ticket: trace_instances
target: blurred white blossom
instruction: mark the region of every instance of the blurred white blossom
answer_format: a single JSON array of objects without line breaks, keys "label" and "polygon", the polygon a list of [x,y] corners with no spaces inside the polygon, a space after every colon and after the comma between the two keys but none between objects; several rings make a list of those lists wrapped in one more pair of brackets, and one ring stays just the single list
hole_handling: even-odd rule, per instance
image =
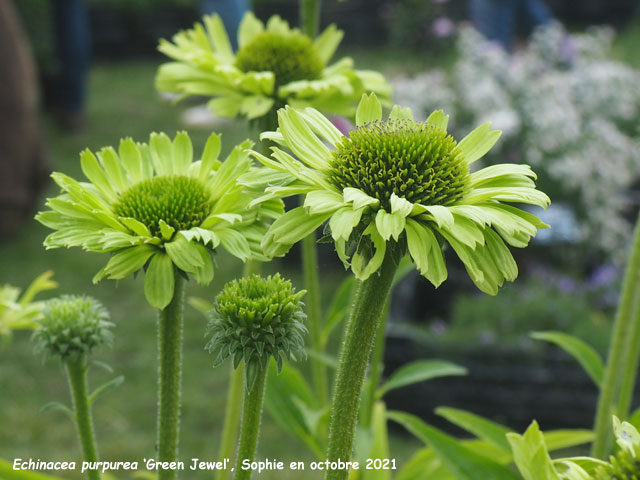
[{"label": "blurred white blossom", "polygon": [[540,186],[553,200],[570,205],[579,223],[580,236],[589,246],[615,256],[625,251],[631,227],[623,215],[630,203],[630,189],[640,172],[640,160],[635,136],[640,115],[640,72],[607,57],[614,34],[609,28],[593,28],[582,34],[568,34],[559,23],[537,29],[526,47],[511,55],[468,26],[459,29],[458,59],[450,75],[435,70],[412,77],[395,79],[396,103],[409,106],[424,118],[433,110],[441,108],[451,115],[453,130],[461,133],[480,122],[492,121],[495,128],[503,130],[503,138],[496,146],[497,155],[487,161],[515,161],[531,164],[540,175]]}]

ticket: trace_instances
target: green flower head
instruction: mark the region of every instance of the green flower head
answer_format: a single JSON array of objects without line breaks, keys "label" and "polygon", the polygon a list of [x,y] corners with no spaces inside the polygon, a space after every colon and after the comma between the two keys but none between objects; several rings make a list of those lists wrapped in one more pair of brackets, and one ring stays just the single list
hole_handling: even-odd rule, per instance
[{"label": "green flower head", "polygon": [[53,272],[48,271],[35,278],[23,294],[19,288],[9,285],[0,285],[0,339],[6,342],[10,340],[13,330],[26,329],[32,330],[39,327],[38,321],[42,318],[41,311],[45,303],[39,301],[34,301],[34,297],[40,292],[57,288],[57,283],[52,280]]},{"label": "green flower head", "polygon": [[95,154],[86,149],[81,155],[82,169],[89,182],[79,182],[61,173],[51,175],[64,192],[57,197],[48,199],[46,205],[51,209],[37,214],[37,220],[56,231],[48,236],[44,243],[47,248],[80,247],[88,251],[109,253],[113,256],[94,278],[94,283],[104,278],[121,279],[141,269],[145,270],[145,297],[154,308],[163,309],[168,305],[173,295],[176,270],[192,275],[199,284],[208,284],[214,276],[211,252],[220,246],[243,261],[250,257],[266,261],[259,244],[269,221],[282,213],[282,203],[268,201],[248,210],[247,205],[256,196],[237,182],[237,178],[251,169],[252,162],[245,150],[252,145],[249,141],[235,147],[224,163],[218,160],[221,144],[219,135],[210,135],[200,160],[194,162],[192,145],[187,133],[177,133],[173,141],[163,133],[151,135],[149,144],[136,144],[130,139],[121,140],[117,153],[112,147],[104,148]]},{"label": "green flower head", "polygon": [[640,434],[634,426],[627,422],[621,422],[618,418],[614,416],[613,421],[614,432],[619,448],[615,455],[610,456],[609,463],[598,468],[594,477],[595,480],[637,480],[640,476]]},{"label": "green flower head", "polygon": [[86,296],[64,295],[46,302],[42,311],[43,317],[40,322],[40,327],[34,332],[32,339],[37,353],[43,353],[45,357],[56,356],[60,357],[63,361],[89,355],[94,348],[103,345],[110,346],[113,338],[110,329],[114,326],[109,320],[109,314],[103,305],[93,298]]},{"label": "green flower head", "polygon": [[386,100],[390,99],[390,88],[383,76],[375,71],[353,70],[353,59],[345,58],[328,65],[344,34],[332,24],[314,40],[303,34],[278,16],[272,16],[265,25],[249,11],[241,22],[238,33],[239,50],[234,53],[219,15],[205,16],[202,24],[196,23],[193,29],[177,32],[172,41],[160,40],[159,51],[176,61],[161,65],[155,82],[158,90],[177,93],[183,96],[200,95],[214,97],[208,105],[215,114],[226,117],[245,116],[250,119],[261,117],[274,108],[287,104],[297,107],[313,106],[323,111],[349,116],[353,115],[356,104],[363,92],[373,91]]},{"label": "green flower head", "polygon": [[308,331],[303,323],[306,317],[301,300],[306,291],[295,292],[291,282],[282,278],[277,274],[266,278],[254,275],[227,283],[216,299],[214,309],[210,312],[211,320],[207,334],[212,336],[206,347],[209,352],[216,355],[215,366],[219,365],[228,357],[233,357],[235,369],[244,359],[247,385],[250,391],[254,383],[259,370],[266,368],[270,359],[275,358],[279,372],[282,367],[283,357],[292,360],[306,357],[303,335]]},{"label": "green flower head", "polygon": [[[535,216],[503,202],[524,203],[544,207],[549,204],[549,197],[535,188],[535,175],[528,166],[509,164],[496,165],[472,172],[470,165],[488,152],[501,135],[488,124],[481,125],[459,143],[447,133],[448,116],[437,110],[424,122],[416,122],[408,109],[394,106],[387,120],[382,120],[382,106],[374,94],[363,97],[356,113],[356,128],[345,137],[317,110],[287,108],[278,110],[279,130],[261,135],[278,144],[269,158],[257,152],[251,152],[264,165],[279,172],[280,178],[266,188],[267,194],[261,199],[298,194],[305,194],[304,205],[289,211],[273,223],[262,243],[267,255],[283,255],[293,245],[327,221],[327,236],[334,241],[338,255],[360,280],[364,280],[378,270],[387,252],[398,257],[408,252],[421,274],[437,287],[448,277],[441,246],[447,242],[463,262],[473,282],[484,292],[494,295],[505,280],[515,280],[518,267],[505,243],[515,247],[525,247],[538,228],[548,227]],[[257,174],[244,176],[242,181],[257,180]]]}]

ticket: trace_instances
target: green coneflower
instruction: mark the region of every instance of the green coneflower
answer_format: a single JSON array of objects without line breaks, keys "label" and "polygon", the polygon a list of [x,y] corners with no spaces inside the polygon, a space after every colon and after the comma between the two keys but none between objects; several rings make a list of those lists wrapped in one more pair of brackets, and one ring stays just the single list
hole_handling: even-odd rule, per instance
[{"label": "green coneflower", "polygon": [[[382,106],[374,94],[362,98],[356,113],[356,129],[345,137],[317,110],[288,108],[278,110],[279,130],[262,135],[293,153],[273,146],[271,158],[252,152],[259,161],[281,175],[262,199],[297,194],[305,195],[304,204],[287,212],[273,223],[262,243],[267,255],[281,255],[324,223],[340,257],[361,282],[345,336],[334,392],[327,458],[331,461],[350,459],[362,385],[380,314],[389,292],[399,259],[408,253],[423,276],[437,287],[448,277],[441,244],[448,243],[462,261],[474,283],[484,292],[495,295],[504,281],[517,278],[517,266],[506,244],[523,248],[544,224],[534,215],[502,202],[525,203],[543,207],[548,205],[549,197],[535,188],[535,175],[528,166],[507,164],[492,166],[471,173],[470,165],[488,152],[498,139],[500,132],[491,130],[490,124],[481,125],[458,143],[446,132],[448,117],[441,111],[436,111],[424,122],[416,122],[408,109],[395,106],[387,120],[382,120]],[[327,472],[328,478],[346,478],[347,471]],[[255,175],[246,175],[242,181],[255,181]]]},{"label": "green coneflower", "polygon": [[235,480],[243,480],[251,477],[251,472],[242,468],[243,460],[253,461],[257,447],[268,365],[273,358],[281,371],[283,359],[295,360],[306,357],[303,335],[308,331],[303,322],[306,317],[301,300],[306,291],[296,292],[291,283],[277,274],[266,278],[254,275],[227,283],[216,299],[207,335],[212,336],[206,347],[208,351],[216,356],[214,366],[221,364],[225,359],[231,357],[235,369],[244,362],[245,380],[243,410],[239,445],[237,455]]},{"label": "green coneflower", "polygon": [[[87,358],[95,348],[103,345],[110,346],[112,341],[112,323],[108,321],[109,314],[102,304],[91,297],[65,295],[45,302],[39,327],[34,333],[32,337],[36,352],[44,354],[45,358],[55,356],[61,359],[67,371],[72,397],[73,409],[72,416],[75,421],[79,438],[85,461],[94,463],[99,460],[94,436],[91,414],[91,400],[88,394],[86,374],[87,370]],[[91,480],[100,480],[100,471],[89,469],[86,477]]]},{"label": "green coneflower", "polygon": [[[211,253],[220,246],[238,258],[266,260],[259,246],[268,222],[282,212],[282,201],[262,203],[255,208],[246,208],[255,195],[237,182],[237,178],[250,170],[252,162],[245,150],[253,144],[248,141],[236,146],[224,162],[219,162],[220,136],[214,134],[209,137],[200,160],[194,162],[192,145],[187,133],[178,133],[173,141],[162,133],[151,135],[149,144],[136,144],[130,139],[121,140],[118,153],[112,148],[104,148],[95,155],[86,149],[81,156],[82,170],[90,182],[79,182],[61,173],[51,175],[63,191],[62,195],[47,200],[50,211],[41,212],[36,217],[40,222],[56,231],[45,238],[45,247],[52,248],[80,246],[88,251],[110,253],[112,257],[94,278],[94,283],[104,278],[120,279],[144,269],[144,290],[148,302],[159,310],[158,335],[159,362],[158,460],[171,463],[177,459],[182,352],[182,335],[185,277],[192,275],[199,284],[210,284],[214,274]],[[160,479],[176,478],[176,470],[159,471]]]},{"label": "green coneflower", "polygon": [[249,11],[241,22],[238,33],[238,51],[234,53],[219,15],[205,16],[202,24],[196,23],[194,28],[177,33],[171,42],[162,39],[158,50],[176,61],[161,65],[155,82],[158,90],[178,93],[184,96],[201,95],[214,97],[208,105],[215,114],[226,117],[244,116],[250,119],[261,117],[273,109],[287,104],[299,107],[312,106],[324,111],[344,115],[352,115],[356,103],[363,92],[374,91],[382,98],[390,99],[390,88],[383,76],[373,71],[354,70],[352,59],[347,57],[328,65],[344,34],[332,24],[314,40],[295,29],[277,15],[270,18],[265,25]]}]

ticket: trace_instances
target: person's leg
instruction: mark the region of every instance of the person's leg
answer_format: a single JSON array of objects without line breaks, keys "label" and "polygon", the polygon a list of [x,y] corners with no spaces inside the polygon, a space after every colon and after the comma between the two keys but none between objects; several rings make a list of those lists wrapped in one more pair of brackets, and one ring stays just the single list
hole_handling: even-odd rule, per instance
[{"label": "person's leg", "polygon": [[475,28],[487,38],[498,43],[503,46],[506,50],[510,50],[513,41],[515,29],[515,16],[518,0],[471,0],[471,17]]},{"label": "person's leg", "polygon": [[85,105],[87,77],[90,63],[90,30],[87,6],[84,0],[53,0],[53,14],[57,53],[59,64],[58,107],[65,113],[82,115]]},{"label": "person's leg", "polygon": [[550,22],[553,18],[552,13],[543,0],[520,0],[519,4],[519,13],[518,11],[519,20],[523,28],[525,36],[528,36],[536,27]]}]

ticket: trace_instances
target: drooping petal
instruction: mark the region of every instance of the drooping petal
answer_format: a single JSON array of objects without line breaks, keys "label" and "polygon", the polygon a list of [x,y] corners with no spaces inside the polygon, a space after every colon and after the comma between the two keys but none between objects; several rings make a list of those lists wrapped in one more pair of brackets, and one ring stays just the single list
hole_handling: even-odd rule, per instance
[{"label": "drooping petal", "polygon": [[169,256],[164,253],[156,253],[152,258],[145,275],[144,286],[145,296],[150,305],[157,309],[162,310],[170,303],[173,297],[175,280],[174,275],[174,266]]}]

